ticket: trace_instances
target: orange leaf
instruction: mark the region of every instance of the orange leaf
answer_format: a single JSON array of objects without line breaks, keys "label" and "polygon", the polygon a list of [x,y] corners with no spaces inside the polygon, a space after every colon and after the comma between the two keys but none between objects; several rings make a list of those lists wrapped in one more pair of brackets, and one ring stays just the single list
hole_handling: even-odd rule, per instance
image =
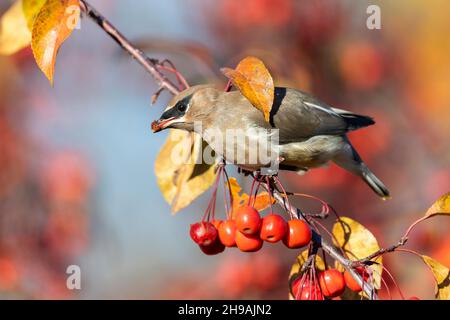
[{"label": "orange leaf", "polygon": [[23,14],[25,17],[27,21],[27,25],[29,30],[32,31],[34,23],[35,20],[41,9],[47,0],[22,0],[22,6]]},{"label": "orange leaf", "polygon": [[272,199],[272,203],[275,203],[275,199],[271,198],[267,192],[262,192],[257,195],[256,198],[252,195],[249,203],[249,195],[243,192],[241,187],[235,177],[231,177],[229,180],[229,186],[225,181],[226,187],[231,188],[232,198],[233,196],[232,218],[236,209],[242,206],[247,205],[247,203],[253,204],[254,200],[254,208],[260,211],[264,210],[270,206],[270,199]]},{"label": "orange leaf", "polygon": [[236,209],[244,205],[245,205],[248,200],[248,195],[244,194],[243,192],[241,196],[242,189],[238,182],[236,178],[230,176],[229,181],[229,185],[226,181],[225,183],[226,187],[230,189],[231,191],[232,196],[233,200],[233,204],[231,210],[231,216],[234,217],[234,213]]},{"label": "orange leaf", "polygon": [[70,35],[78,22],[80,11],[78,0],[48,0],[41,9],[34,22],[32,33],[32,48],[35,59],[39,67],[50,81],[53,86],[53,79],[54,69],[57,53],[60,47]]},{"label": "orange leaf", "polygon": [[255,57],[250,56],[244,59],[240,62],[235,70],[228,68],[223,68],[222,71],[225,76],[231,80],[233,84],[252,104],[255,107],[263,112],[266,121],[269,122],[270,118],[270,113],[274,99],[274,83],[270,73],[262,61]]},{"label": "orange leaf", "polygon": [[227,187],[231,187],[231,192],[233,196],[233,197],[238,195],[242,190],[242,189],[238,182],[236,178],[232,177],[230,177],[229,180],[229,186],[227,182]]},{"label": "orange leaf", "polygon": [[[272,205],[275,201],[275,200],[272,196],[271,198],[267,192],[260,192],[256,197],[254,204],[254,208],[259,211],[262,211],[269,207],[271,203],[269,202],[272,202]],[[254,197],[255,196],[252,196],[250,202],[251,203],[253,203]]]}]

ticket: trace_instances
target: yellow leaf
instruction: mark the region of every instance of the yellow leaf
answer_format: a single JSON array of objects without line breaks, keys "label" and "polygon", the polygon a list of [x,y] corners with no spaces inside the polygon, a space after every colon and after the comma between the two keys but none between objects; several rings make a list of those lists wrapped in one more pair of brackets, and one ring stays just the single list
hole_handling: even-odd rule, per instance
[{"label": "yellow leaf", "polygon": [[446,267],[435,260],[427,256],[423,255],[422,256],[423,261],[425,262],[432,272],[436,281],[435,295],[436,299],[441,300],[450,300],[450,270]]},{"label": "yellow leaf", "polygon": [[[347,217],[341,217],[339,221],[334,224],[332,231],[335,239],[333,239],[335,245],[342,248],[350,260],[357,260],[362,259],[376,252],[380,249],[376,239],[372,233],[361,224]],[[369,267],[373,273],[374,287],[379,289],[381,285],[382,263],[382,257],[380,256],[373,260],[377,263]]]},{"label": "yellow leaf", "polygon": [[425,215],[426,218],[431,217],[437,215],[450,215],[450,192],[441,196],[428,210]]},{"label": "yellow leaf", "polygon": [[169,137],[159,153],[155,162],[155,173],[158,185],[164,197],[168,203],[172,205],[172,213],[176,213],[187,206],[210,187],[214,183],[215,179],[214,165],[209,165],[202,163],[197,163],[198,156],[201,155],[200,150],[203,146],[201,137],[195,133],[191,133],[179,130],[170,130]]},{"label": "yellow leaf", "polygon": [[270,122],[270,113],[274,100],[274,83],[271,75],[262,61],[255,57],[250,56],[242,60],[238,65],[235,70],[228,68],[223,68],[222,71],[226,77],[230,79],[235,87],[239,89],[242,94],[251,102],[253,106],[260,110],[264,113],[265,121]]},{"label": "yellow leaf", "polygon": [[[308,250],[309,249],[305,249],[301,254],[297,256],[295,263],[292,265],[289,276],[289,297],[292,301],[294,298],[292,294],[292,285],[295,280],[300,276],[300,271],[304,264],[307,260],[309,255]],[[318,272],[325,270],[325,265],[323,260],[320,256],[316,254],[315,257],[315,267]]]},{"label": "yellow leaf", "polygon": [[0,54],[5,55],[11,55],[28,46],[31,41],[31,33],[28,28],[26,19],[22,8],[23,4],[22,0],[19,0],[13,4],[9,10],[5,12],[0,21]]},{"label": "yellow leaf", "polygon": [[32,31],[35,19],[43,6],[47,0],[22,0],[22,5],[23,13],[27,22],[27,26],[30,31]]},{"label": "yellow leaf", "polygon": [[35,19],[32,32],[32,48],[35,59],[39,67],[50,81],[53,86],[53,78],[56,58],[59,48],[70,35],[77,24],[80,12],[78,0],[47,0]]}]

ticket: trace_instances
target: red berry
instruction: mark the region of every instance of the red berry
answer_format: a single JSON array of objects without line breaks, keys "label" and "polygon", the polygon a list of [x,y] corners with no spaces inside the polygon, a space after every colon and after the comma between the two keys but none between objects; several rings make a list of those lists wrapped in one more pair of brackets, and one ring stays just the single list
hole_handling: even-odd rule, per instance
[{"label": "red berry", "polygon": [[299,297],[299,300],[324,300],[324,297],[321,291],[320,286],[316,283],[307,283],[300,289],[301,291],[296,296],[296,298]]},{"label": "red berry", "polygon": [[199,245],[199,246],[203,253],[204,253],[207,255],[215,255],[220,253],[224,251],[225,250],[225,246],[220,242],[218,238],[217,237],[213,244],[207,245]]},{"label": "red berry", "polygon": [[319,284],[323,294],[328,297],[335,297],[339,296],[344,292],[345,288],[345,281],[344,277],[341,272],[335,269],[330,269],[319,273],[318,277],[319,281]]},{"label": "red berry", "polygon": [[261,223],[261,219],[258,211],[254,208],[250,206],[244,206],[237,209],[236,214],[236,223],[237,229],[243,233],[248,234],[257,234],[260,229]]},{"label": "red berry", "polygon": [[298,248],[306,246],[311,240],[312,236],[312,232],[310,228],[306,222],[298,219],[288,221],[288,230],[283,238],[283,242],[287,247],[292,248]]},{"label": "red berry", "polygon": [[300,285],[302,281],[302,277],[297,277],[292,284],[292,292],[296,300],[324,300],[324,297],[321,291],[321,289],[318,283],[310,281],[306,278],[301,286]]},{"label": "red berry", "polygon": [[[345,282],[348,288],[355,292],[360,292],[362,289],[360,285],[358,283],[348,271],[347,270],[344,272],[344,276]],[[368,280],[369,276],[365,268],[361,267],[359,267],[355,268],[356,272],[362,276],[365,282]]]},{"label": "red berry", "polygon": [[196,223],[191,225],[190,230],[190,235],[194,242],[202,246],[207,246],[214,243],[214,242],[217,238],[218,234],[217,230],[213,224],[209,222],[199,222],[201,223]]},{"label": "red berry", "polygon": [[235,239],[237,247],[242,251],[245,252],[253,252],[257,251],[261,249],[263,245],[263,241],[260,239],[258,235],[253,235],[245,234],[237,230]]},{"label": "red berry", "polygon": [[407,299],[409,300],[421,300],[421,299],[415,296],[411,296],[411,297]]},{"label": "red berry", "polygon": [[219,238],[222,244],[223,244],[227,247],[232,247],[236,246],[236,231],[237,229],[235,220],[227,220],[220,224],[218,231],[219,233]]},{"label": "red berry", "polygon": [[221,220],[215,220],[211,221],[211,222],[215,227],[218,231],[220,226],[223,222],[222,220]]},{"label": "red berry", "polygon": [[[301,282],[301,278],[303,277],[298,276],[300,277],[298,277],[293,281],[291,286],[292,292],[294,295],[295,297],[297,293]],[[305,281],[306,283],[306,280]]]},{"label": "red berry", "polygon": [[262,240],[273,243],[280,241],[286,234],[288,229],[288,225],[282,216],[275,214],[271,214],[263,218],[260,232],[260,236]]}]

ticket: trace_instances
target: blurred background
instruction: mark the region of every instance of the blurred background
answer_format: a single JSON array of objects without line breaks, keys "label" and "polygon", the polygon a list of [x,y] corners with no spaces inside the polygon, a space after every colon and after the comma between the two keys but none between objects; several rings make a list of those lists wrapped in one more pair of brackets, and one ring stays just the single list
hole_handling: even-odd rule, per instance
[{"label": "blurred background", "polygon": [[[217,256],[204,256],[189,237],[189,224],[199,220],[205,208],[209,193],[174,217],[158,189],[153,170],[154,160],[167,134],[151,134],[150,123],[159,116],[170,96],[165,92],[155,106],[150,106],[150,97],[157,89],[151,77],[91,21],[83,18],[81,26],[61,49],[56,67],[55,87],[51,88],[33,61],[31,51],[27,49],[11,57],[0,57],[0,298],[70,299],[153,298],[256,298],[287,299],[287,274],[298,252],[279,245],[267,245],[258,253],[246,254],[230,249]],[[384,246],[395,243],[410,223],[422,215],[440,195],[450,190],[450,2],[443,0],[422,1],[276,0],[184,0],[156,1],[90,0],[91,4],[106,16],[126,35],[153,57],[171,59],[192,84],[211,82],[226,83],[218,69],[223,66],[234,67],[239,60],[248,55],[258,56],[267,64],[277,84],[301,89],[334,106],[373,116],[378,124],[349,135],[362,157],[391,190],[394,199],[382,202],[358,179],[333,165],[312,171],[302,178],[291,174],[281,175],[288,189],[318,196],[332,204],[341,215],[352,217],[367,226]],[[434,286],[432,276],[417,258],[397,253],[386,257],[385,262],[407,296],[414,295],[424,299],[433,297]],[[433,257],[450,268],[449,218],[437,217],[416,227],[409,244],[410,248]],[[80,265],[82,273],[82,291],[69,291],[66,287],[66,267],[71,264]],[[366,9],[370,3],[381,6],[382,30],[368,30]],[[295,204],[306,209],[314,204],[298,200]],[[9,7],[10,1],[1,1],[1,14]]]}]

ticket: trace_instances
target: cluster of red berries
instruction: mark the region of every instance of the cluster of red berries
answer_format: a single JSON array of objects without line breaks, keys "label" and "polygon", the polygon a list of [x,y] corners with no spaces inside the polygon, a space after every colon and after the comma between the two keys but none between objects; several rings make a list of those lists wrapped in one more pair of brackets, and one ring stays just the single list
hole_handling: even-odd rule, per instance
[{"label": "cluster of red berries", "polygon": [[[318,273],[317,278],[312,279],[309,277],[299,277],[294,280],[292,284],[292,292],[296,300],[324,300],[325,298],[334,298],[343,294],[346,286],[351,290],[355,292],[360,292],[362,288],[349,272],[345,270],[344,275],[336,269],[329,269]],[[368,280],[369,276],[363,267],[359,267],[355,270],[363,277],[364,281]]]},{"label": "cluster of red berries", "polygon": [[307,223],[301,220],[296,219],[285,221],[283,217],[277,214],[272,213],[262,218],[257,210],[250,206],[242,206],[236,210],[235,219],[230,219],[225,221],[217,220],[210,222],[201,222],[191,225],[190,234],[194,242],[198,244],[200,248],[205,254],[212,255],[225,251],[225,247],[237,247],[244,252],[254,252],[261,249],[264,241],[274,243],[282,240],[285,245],[290,248],[300,248],[309,244],[312,237],[312,233]]}]

